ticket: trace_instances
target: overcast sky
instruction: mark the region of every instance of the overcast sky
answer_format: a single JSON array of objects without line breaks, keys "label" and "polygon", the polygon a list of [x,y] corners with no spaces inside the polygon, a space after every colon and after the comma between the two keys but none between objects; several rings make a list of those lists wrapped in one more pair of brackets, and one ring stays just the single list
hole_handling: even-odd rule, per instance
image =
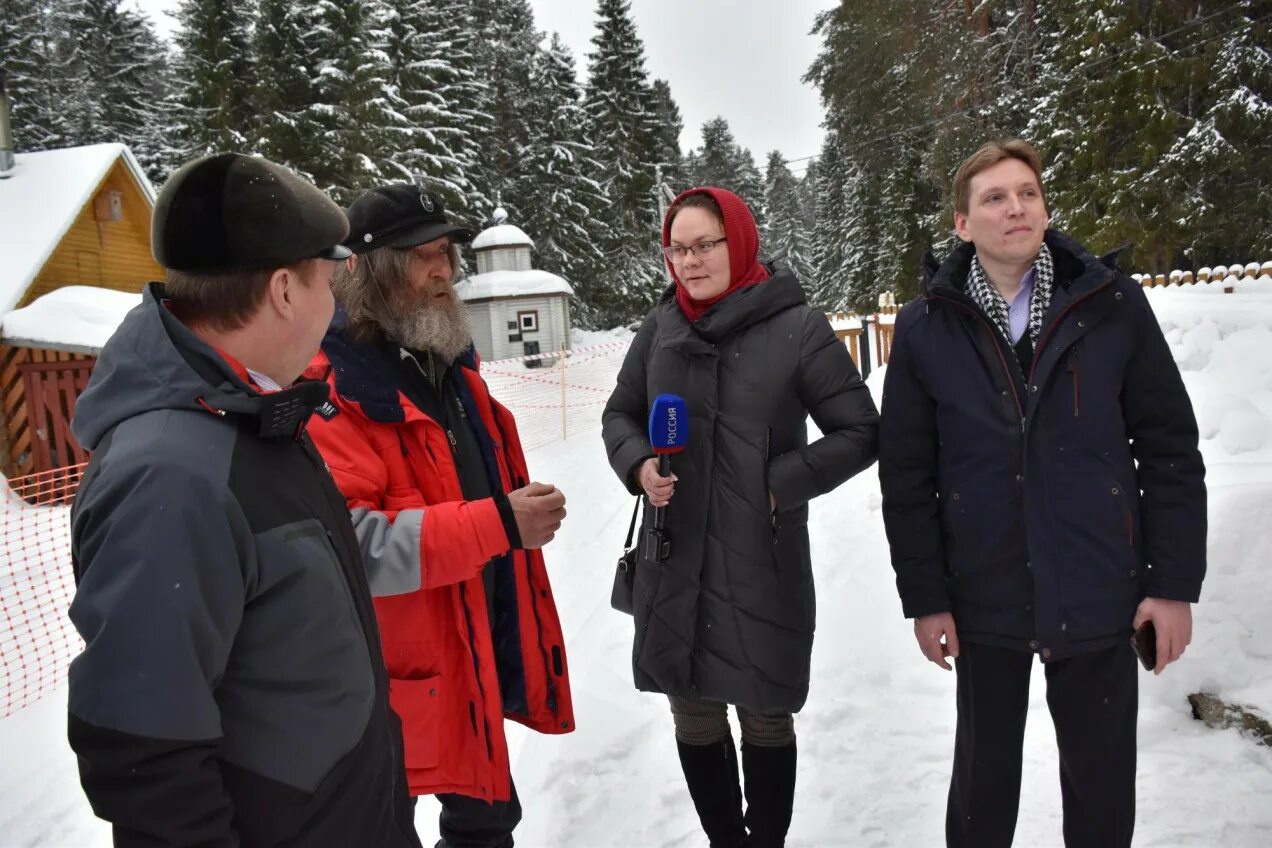
[{"label": "overcast sky", "polygon": [[[799,81],[817,54],[819,41],[808,34],[817,11],[837,5],[837,0],[786,0],[780,4],[764,0],[698,0],[689,4],[678,0],[632,0],[632,14],[644,44],[650,77],[667,79],[686,124],[680,143],[685,151],[700,144],[701,124],[718,115],[727,119],[738,142],[749,149],[762,169],[769,150],[778,149],[789,159],[800,159],[820,152],[822,111],[817,91]],[[546,33],[557,31],[574,54],[581,75],[585,75],[594,27],[594,0],[531,0],[538,27]],[[152,17],[162,34],[169,35],[175,25],[168,13],[176,10],[178,0],[131,0]],[[802,161],[791,165],[799,173],[807,163]]]}]

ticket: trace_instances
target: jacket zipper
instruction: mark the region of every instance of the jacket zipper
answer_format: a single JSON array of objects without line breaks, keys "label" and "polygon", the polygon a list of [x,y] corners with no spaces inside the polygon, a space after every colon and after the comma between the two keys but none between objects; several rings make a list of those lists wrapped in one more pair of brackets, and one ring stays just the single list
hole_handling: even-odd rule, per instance
[{"label": "jacket zipper", "polygon": [[[544,667],[545,678],[547,685],[547,705],[555,717],[558,713],[559,705],[555,685],[547,652],[542,643],[542,627],[538,604],[536,588],[530,578],[529,560],[527,556],[526,561],[527,580],[530,590],[532,609],[535,619],[539,647]],[[458,460],[457,439],[449,427],[446,432],[453,459]],[[427,377],[415,357],[411,356],[412,361],[423,376]],[[471,620],[465,595],[465,614],[471,628]],[[457,398],[461,417],[467,421],[467,415]],[[506,438],[500,427],[501,442],[506,443]],[[490,748],[489,731],[487,721],[487,747]],[[477,662],[475,650],[473,651],[475,667]],[[509,551],[510,557],[515,556],[515,552]],[[494,424],[499,427],[497,419]],[[519,487],[526,485],[523,481]],[[482,695],[484,701],[484,691]]]},{"label": "jacket zipper", "polygon": [[[928,294],[927,296],[943,300],[975,316],[986,330],[991,333],[1000,362],[1011,385],[1019,414],[1022,438],[1021,445],[1021,475],[1025,473],[1027,450],[1024,437],[1027,433],[1028,420],[1012,375],[1008,367],[998,340],[1000,334],[996,335],[985,316],[980,311],[949,297]],[[1046,329],[1039,339],[1039,343],[1035,348],[1033,360],[1026,383],[1026,388],[1032,383],[1039,363],[1052,334],[1072,309],[1082,302],[1110,285],[1114,274],[1110,272],[1101,284],[1070,303]]]},{"label": "jacket zipper", "polygon": [[[467,596],[467,588],[461,583],[459,588],[468,637],[469,648],[473,661],[474,670],[479,696],[482,702],[482,715],[488,759],[493,760],[493,746],[490,736],[489,720],[485,706],[486,697],[481,678],[481,665],[478,652],[473,639],[473,628],[471,611]],[[451,428],[444,428],[452,457],[452,461],[456,463],[456,471],[458,462],[457,439]],[[436,388],[436,382],[426,374],[416,357],[411,354],[410,359],[423,378],[429,381],[430,385]],[[476,733],[475,710],[470,701],[470,716],[473,720],[474,731]],[[444,392],[440,392],[444,404],[445,400]],[[403,442],[404,456],[405,454],[405,443]]]},{"label": "jacket zipper", "polygon": [[771,456],[772,438],[772,426],[767,426],[765,432],[765,443],[763,455],[763,472],[764,494],[765,503],[770,506],[770,517],[772,541],[776,544],[778,537],[779,526],[777,512],[771,505],[771,489],[769,483],[769,464]]},{"label": "jacket zipper", "polygon": [[[429,382],[430,386],[437,389],[437,385],[436,381],[433,377],[426,373],[414,355],[409,355],[408,357],[422,377]],[[445,428],[445,432],[449,443],[452,459],[457,461],[458,457],[457,442],[457,438],[454,433],[450,428]],[[462,403],[459,403],[461,419],[466,420],[467,417],[462,408]],[[444,390],[438,389],[439,394],[442,399],[443,405],[445,402],[445,394]],[[433,370],[432,360],[430,356],[430,370]]]},{"label": "jacket zipper", "polygon": [[[543,628],[538,602],[538,589],[534,584],[529,554],[523,553],[526,576],[536,628],[536,642],[539,648],[545,676],[547,692],[546,704],[555,718],[559,713],[559,701],[557,697],[557,691],[547,650],[543,643]],[[493,422],[499,433],[501,445],[508,444],[507,438],[497,417],[492,415]],[[528,483],[517,476],[514,481],[520,489]],[[507,469],[510,478],[514,475],[510,463]],[[510,556],[515,556],[515,552],[510,552]]]}]

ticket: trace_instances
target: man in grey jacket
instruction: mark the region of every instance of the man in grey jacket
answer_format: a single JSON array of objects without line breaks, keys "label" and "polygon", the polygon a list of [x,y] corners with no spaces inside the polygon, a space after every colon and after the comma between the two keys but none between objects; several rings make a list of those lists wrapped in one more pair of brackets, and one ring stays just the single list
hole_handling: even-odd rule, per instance
[{"label": "man in grey jacket", "polygon": [[371,846],[419,848],[405,786],[400,725],[388,706],[386,674],[359,545],[344,502],[304,430],[310,415],[328,400],[325,382],[296,380],[318,347],[335,308],[329,282],[349,227],[342,211],[321,192],[269,161],[227,153],[193,162],[172,176],[158,197],[153,220],[153,253],[167,271],[167,285],[153,283],[104,349],[74,416],[75,435],[93,454],[72,513],[72,546],[78,590],[69,615],[87,645],[70,669],[69,738],[79,760],[82,784],[95,813],[113,824],[115,844],[134,846]]}]

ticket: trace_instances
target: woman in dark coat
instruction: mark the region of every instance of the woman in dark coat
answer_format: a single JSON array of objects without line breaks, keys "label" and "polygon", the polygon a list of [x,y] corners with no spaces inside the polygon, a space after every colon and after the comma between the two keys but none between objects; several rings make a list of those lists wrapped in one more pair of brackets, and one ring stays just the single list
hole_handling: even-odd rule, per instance
[{"label": "woman in dark coat", "polygon": [[[634,673],[637,688],[669,695],[682,767],[697,811],[713,848],[782,846],[791,818],[797,758],[792,718],[806,700],[816,610],[807,527],[808,503],[871,465],[876,456],[878,414],[853,362],[822,313],[809,307],[798,281],[785,266],[758,262],[758,233],[752,214],[739,197],[719,188],[695,188],[675,199],[664,221],[662,243],[675,283],[645,320],[628,353],[604,413],[603,436],[613,470],[633,494],[645,494],[651,507],[664,506],[670,552],[662,562],[642,561],[636,571]],[[648,436],[649,404],[661,393],[679,394],[688,404],[690,437],[686,450],[674,458],[672,477],[660,477]],[[728,704],[735,705],[742,730],[742,761],[748,809],[743,817],[736,753],[726,715]],[[810,414],[824,436],[809,445],[806,420]]]}]

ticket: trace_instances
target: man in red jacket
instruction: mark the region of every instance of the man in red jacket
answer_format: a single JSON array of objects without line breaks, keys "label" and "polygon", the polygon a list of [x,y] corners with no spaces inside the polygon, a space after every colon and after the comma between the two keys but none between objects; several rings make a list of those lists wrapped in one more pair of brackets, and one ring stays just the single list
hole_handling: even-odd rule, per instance
[{"label": "man in red jacket", "polygon": [[437,794],[442,806],[439,846],[450,848],[509,848],[522,812],[510,773],[503,723],[505,716],[544,733],[567,733],[575,728],[562,634],[540,548],[552,539],[565,515],[564,496],[553,486],[530,482],[513,415],[491,397],[478,371],[467,315],[451,287],[458,265],[458,245],[472,233],[448,219],[437,197],[411,184],[397,184],[365,192],[349,209],[351,232],[346,244],[355,254],[332,282],[342,310],[307,373],[331,384],[332,401],[319,409],[310,431],[350,507],[369,573],[390,681],[391,704],[402,719],[408,782],[412,795]]}]

